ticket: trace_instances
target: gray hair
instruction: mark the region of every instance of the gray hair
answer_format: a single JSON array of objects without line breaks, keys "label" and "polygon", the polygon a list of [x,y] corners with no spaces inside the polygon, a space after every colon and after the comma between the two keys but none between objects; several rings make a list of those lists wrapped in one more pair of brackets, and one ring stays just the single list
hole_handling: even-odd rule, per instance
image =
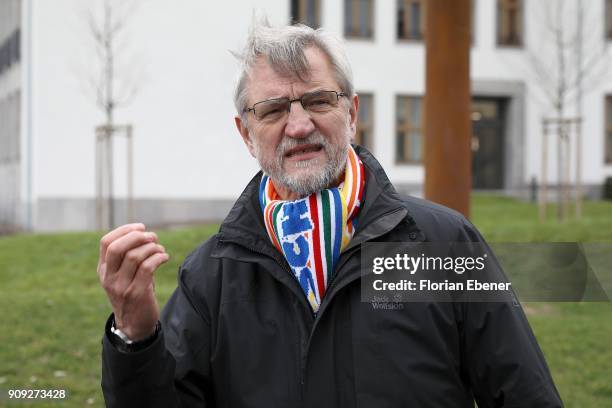
[{"label": "gray hair", "polygon": [[269,64],[279,75],[298,78],[303,81],[308,78],[310,67],[303,50],[311,46],[317,47],[329,58],[335,79],[343,92],[350,96],[354,96],[354,91],[352,71],[342,42],[335,36],[322,28],[316,29],[300,24],[291,26],[273,27],[265,20],[259,22],[254,21],[245,46],[242,53],[233,53],[241,62],[241,67],[234,95],[234,103],[238,114],[242,116],[243,112],[246,108],[247,98],[247,84],[251,69],[260,56],[266,56]]}]

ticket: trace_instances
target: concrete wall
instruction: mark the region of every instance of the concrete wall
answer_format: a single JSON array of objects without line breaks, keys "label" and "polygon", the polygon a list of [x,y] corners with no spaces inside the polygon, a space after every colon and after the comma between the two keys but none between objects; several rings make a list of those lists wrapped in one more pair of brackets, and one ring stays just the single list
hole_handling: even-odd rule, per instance
[{"label": "concrete wall", "polygon": [[[115,221],[117,225],[132,222],[144,222],[148,228],[176,226],[196,223],[215,222],[224,219],[234,203],[234,199],[171,199],[160,197],[147,199],[138,199],[133,202],[133,219],[128,218],[127,201],[121,199],[115,200]],[[53,198],[49,197],[38,200],[36,211],[39,217],[36,221],[37,231],[55,231],[62,230],[66,231],[95,230],[100,228],[96,222],[96,199],[68,198]]]}]

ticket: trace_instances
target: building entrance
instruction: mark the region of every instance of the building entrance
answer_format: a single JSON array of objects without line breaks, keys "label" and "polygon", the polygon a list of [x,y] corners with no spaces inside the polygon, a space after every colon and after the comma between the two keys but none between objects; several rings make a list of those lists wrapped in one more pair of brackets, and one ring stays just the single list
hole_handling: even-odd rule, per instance
[{"label": "building entrance", "polygon": [[472,189],[504,189],[504,172],[505,112],[508,100],[504,98],[489,98],[475,97],[472,101],[472,185]]}]

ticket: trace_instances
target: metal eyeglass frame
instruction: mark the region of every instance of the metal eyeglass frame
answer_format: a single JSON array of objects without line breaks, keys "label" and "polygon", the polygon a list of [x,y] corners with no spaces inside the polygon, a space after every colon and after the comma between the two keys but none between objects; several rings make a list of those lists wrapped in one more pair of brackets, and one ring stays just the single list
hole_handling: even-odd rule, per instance
[{"label": "metal eyeglass frame", "polygon": [[345,97],[348,95],[342,91],[324,90],[320,90],[318,91],[309,92],[302,94],[299,98],[291,99],[286,97],[280,98],[274,98],[261,101],[254,103],[252,107],[243,109],[243,112],[247,113],[252,111],[253,115],[256,120],[261,121],[261,119],[257,117],[256,112],[256,106],[263,103],[267,103],[273,101],[287,101],[287,113],[289,113],[291,109],[292,103],[299,101],[301,105],[304,110],[310,112],[304,105],[303,98],[309,96],[320,93],[336,93],[336,102],[339,102],[340,97]]}]

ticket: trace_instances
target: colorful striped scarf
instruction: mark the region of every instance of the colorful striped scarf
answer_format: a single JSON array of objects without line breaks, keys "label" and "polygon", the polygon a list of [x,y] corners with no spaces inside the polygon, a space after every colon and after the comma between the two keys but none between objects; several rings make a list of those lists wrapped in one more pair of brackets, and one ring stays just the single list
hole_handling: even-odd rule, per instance
[{"label": "colorful striped scarf", "polygon": [[352,239],[357,222],[356,218],[362,199],[364,183],[364,166],[352,147],[349,146],[344,181],[337,187],[323,190],[304,198],[293,201],[284,201],[280,199],[269,176],[264,174],[261,181],[259,195],[267,231],[274,246],[284,255],[311,305],[313,312],[317,313],[323,297],[334,272],[334,268],[341,253]]}]

